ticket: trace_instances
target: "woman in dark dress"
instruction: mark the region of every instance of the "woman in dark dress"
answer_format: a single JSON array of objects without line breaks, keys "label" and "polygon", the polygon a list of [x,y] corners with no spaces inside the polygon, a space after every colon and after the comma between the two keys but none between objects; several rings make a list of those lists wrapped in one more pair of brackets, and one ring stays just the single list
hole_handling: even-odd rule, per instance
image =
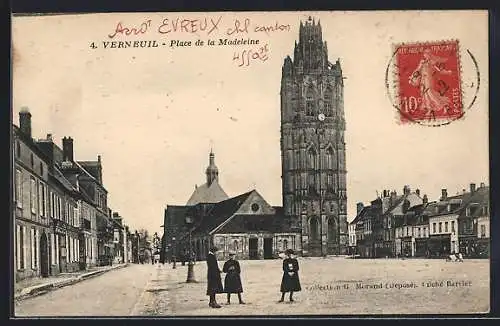
[{"label": "woman in dark dress", "polygon": [[289,300],[293,303],[293,292],[301,291],[301,287],[298,273],[299,269],[299,265],[297,260],[291,256],[295,253],[291,249],[287,249],[285,252],[286,257],[283,261],[283,275],[280,289],[282,294],[281,299],[278,301],[283,303],[286,292],[290,292]]},{"label": "woman in dark dress", "polygon": [[221,308],[221,306],[217,303],[216,298],[216,293],[223,293],[223,288],[220,274],[221,272],[219,268],[215,254],[219,249],[216,247],[211,247],[206,260],[207,262],[207,294],[210,298],[209,307],[216,308]]},{"label": "woman in dark dress", "polygon": [[223,268],[223,272],[226,273],[224,284],[224,290],[227,294],[227,304],[230,304],[230,298],[232,293],[237,293],[240,304],[245,304],[242,299],[241,294],[243,291],[241,279],[240,275],[241,271],[239,262],[234,259],[236,254],[231,252],[229,255],[229,260],[225,262]]}]

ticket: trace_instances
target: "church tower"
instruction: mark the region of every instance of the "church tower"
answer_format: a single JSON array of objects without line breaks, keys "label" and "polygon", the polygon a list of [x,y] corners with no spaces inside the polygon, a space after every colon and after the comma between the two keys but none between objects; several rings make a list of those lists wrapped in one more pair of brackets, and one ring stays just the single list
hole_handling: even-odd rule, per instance
[{"label": "church tower", "polygon": [[327,43],[323,42],[321,24],[310,17],[305,23],[301,22],[299,29],[299,41],[295,43],[293,60],[287,55],[282,68],[281,91],[281,143],[282,165],[282,185],[283,205],[286,218],[292,228],[301,233],[302,255],[307,256],[321,256],[331,254],[343,254],[347,253],[348,239],[346,201],[346,168],[344,135],[345,129],[345,122],[343,100],[343,77],[339,59],[333,64],[328,61]]}]

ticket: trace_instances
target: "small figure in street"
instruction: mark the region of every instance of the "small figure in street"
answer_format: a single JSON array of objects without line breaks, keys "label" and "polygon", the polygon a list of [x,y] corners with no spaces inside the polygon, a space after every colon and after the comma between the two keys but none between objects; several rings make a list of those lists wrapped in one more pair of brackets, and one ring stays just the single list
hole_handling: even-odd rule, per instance
[{"label": "small figure in street", "polygon": [[295,253],[291,249],[287,249],[285,252],[286,257],[283,261],[283,275],[280,289],[282,294],[281,299],[278,301],[283,303],[286,292],[290,292],[289,300],[293,303],[293,292],[301,291],[301,287],[298,273],[299,269],[299,265],[297,259],[291,256]]},{"label": "small figure in street", "polygon": [[238,295],[239,303],[241,304],[245,304],[242,299],[241,294],[243,291],[241,279],[240,275],[241,271],[239,262],[235,258],[235,253],[231,252],[229,254],[229,260],[226,261],[223,267],[223,272],[226,273],[224,284],[224,290],[227,294],[227,304],[230,304],[231,293],[235,293]]},{"label": "small figure in street", "polygon": [[224,292],[220,273],[223,272],[219,268],[217,260],[215,254],[218,250],[218,247],[212,246],[207,256],[207,294],[210,298],[209,307],[214,308],[221,308],[221,306],[217,303],[216,298],[216,294]]}]

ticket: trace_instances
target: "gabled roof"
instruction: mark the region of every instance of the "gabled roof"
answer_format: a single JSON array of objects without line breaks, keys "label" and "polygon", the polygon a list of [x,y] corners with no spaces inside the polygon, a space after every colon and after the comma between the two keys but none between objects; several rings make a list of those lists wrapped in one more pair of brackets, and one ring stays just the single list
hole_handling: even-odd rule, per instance
[{"label": "gabled roof", "polygon": [[208,215],[204,216],[200,223],[194,230],[204,232],[210,232],[214,229],[219,226],[224,222],[230,217],[236,213],[240,207],[250,195],[255,190],[253,190],[240,195],[220,202],[215,204],[210,211]]},{"label": "gabled roof", "polygon": [[94,178],[98,180],[100,177],[101,162],[99,161],[78,161],[78,163],[86,169],[86,171],[90,173]]},{"label": "gabled roof", "polygon": [[188,201],[186,205],[195,205],[199,203],[216,203],[228,199],[228,196],[219,184],[217,180],[215,180],[209,185],[206,183],[200,186],[197,186]]},{"label": "gabled roof", "polygon": [[396,199],[394,204],[388,211],[394,215],[402,215],[403,213],[403,204],[405,200],[408,200],[409,204],[409,209],[417,205],[421,205],[424,201],[415,193],[408,193],[410,194],[400,196]]},{"label": "gabled roof", "polygon": [[371,214],[374,210],[374,208],[370,205],[363,207],[363,208],[360,212],[354,219],[351,223],[351,224],[355,224],[361,221],[367,216]]}]

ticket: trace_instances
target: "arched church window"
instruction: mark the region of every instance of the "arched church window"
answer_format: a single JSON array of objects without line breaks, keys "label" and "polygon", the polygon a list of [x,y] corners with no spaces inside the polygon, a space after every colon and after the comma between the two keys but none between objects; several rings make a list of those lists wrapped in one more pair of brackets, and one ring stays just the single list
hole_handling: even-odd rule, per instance
[{"label": "arched church window", "polygon": [[314,116],[314,102],[313,91],[312,87],[309,87],[306,93],[306,115],[310,116]]},{"label": "arched church window", "polygon": [[332,96],[333,94],[332,89],[329,87],[328,87],[325,92],[324,97],[324,112],[326,116],[333,116]]},{"label": "arched church window", "polygon": [[327,235],[329,242],[335,243],[336,241],[336,231],[337,233],[336,226],[335,218],[331,217],[328,219],[327,234]]},{"label": "arched church window", "polygon": [[308,168],[312,169],[316,169],[317,164],[316,159],[317,161],[317,156],[316,152],[314,148],[310,148],[308,151]]},{"label": "arched church window", "polygon": [[334,169],[334,150],[330,147],[329,147],[326,152],[326,165],[327,169]]},{"label": "arched church window", "polygon": [[309,172],[308,175],[308,181],[307,179],[308,186],[308,190],[309,194],[314,195],[316,194],[315,174],[315,172]]},{"label": "arched church window", "polygon": [[316,241],[314,240],[319,240],[319,229],[318,231],[319,226],[318,221],[316,217],[312,217],[310,220],[310,232],[311,240]]}]

